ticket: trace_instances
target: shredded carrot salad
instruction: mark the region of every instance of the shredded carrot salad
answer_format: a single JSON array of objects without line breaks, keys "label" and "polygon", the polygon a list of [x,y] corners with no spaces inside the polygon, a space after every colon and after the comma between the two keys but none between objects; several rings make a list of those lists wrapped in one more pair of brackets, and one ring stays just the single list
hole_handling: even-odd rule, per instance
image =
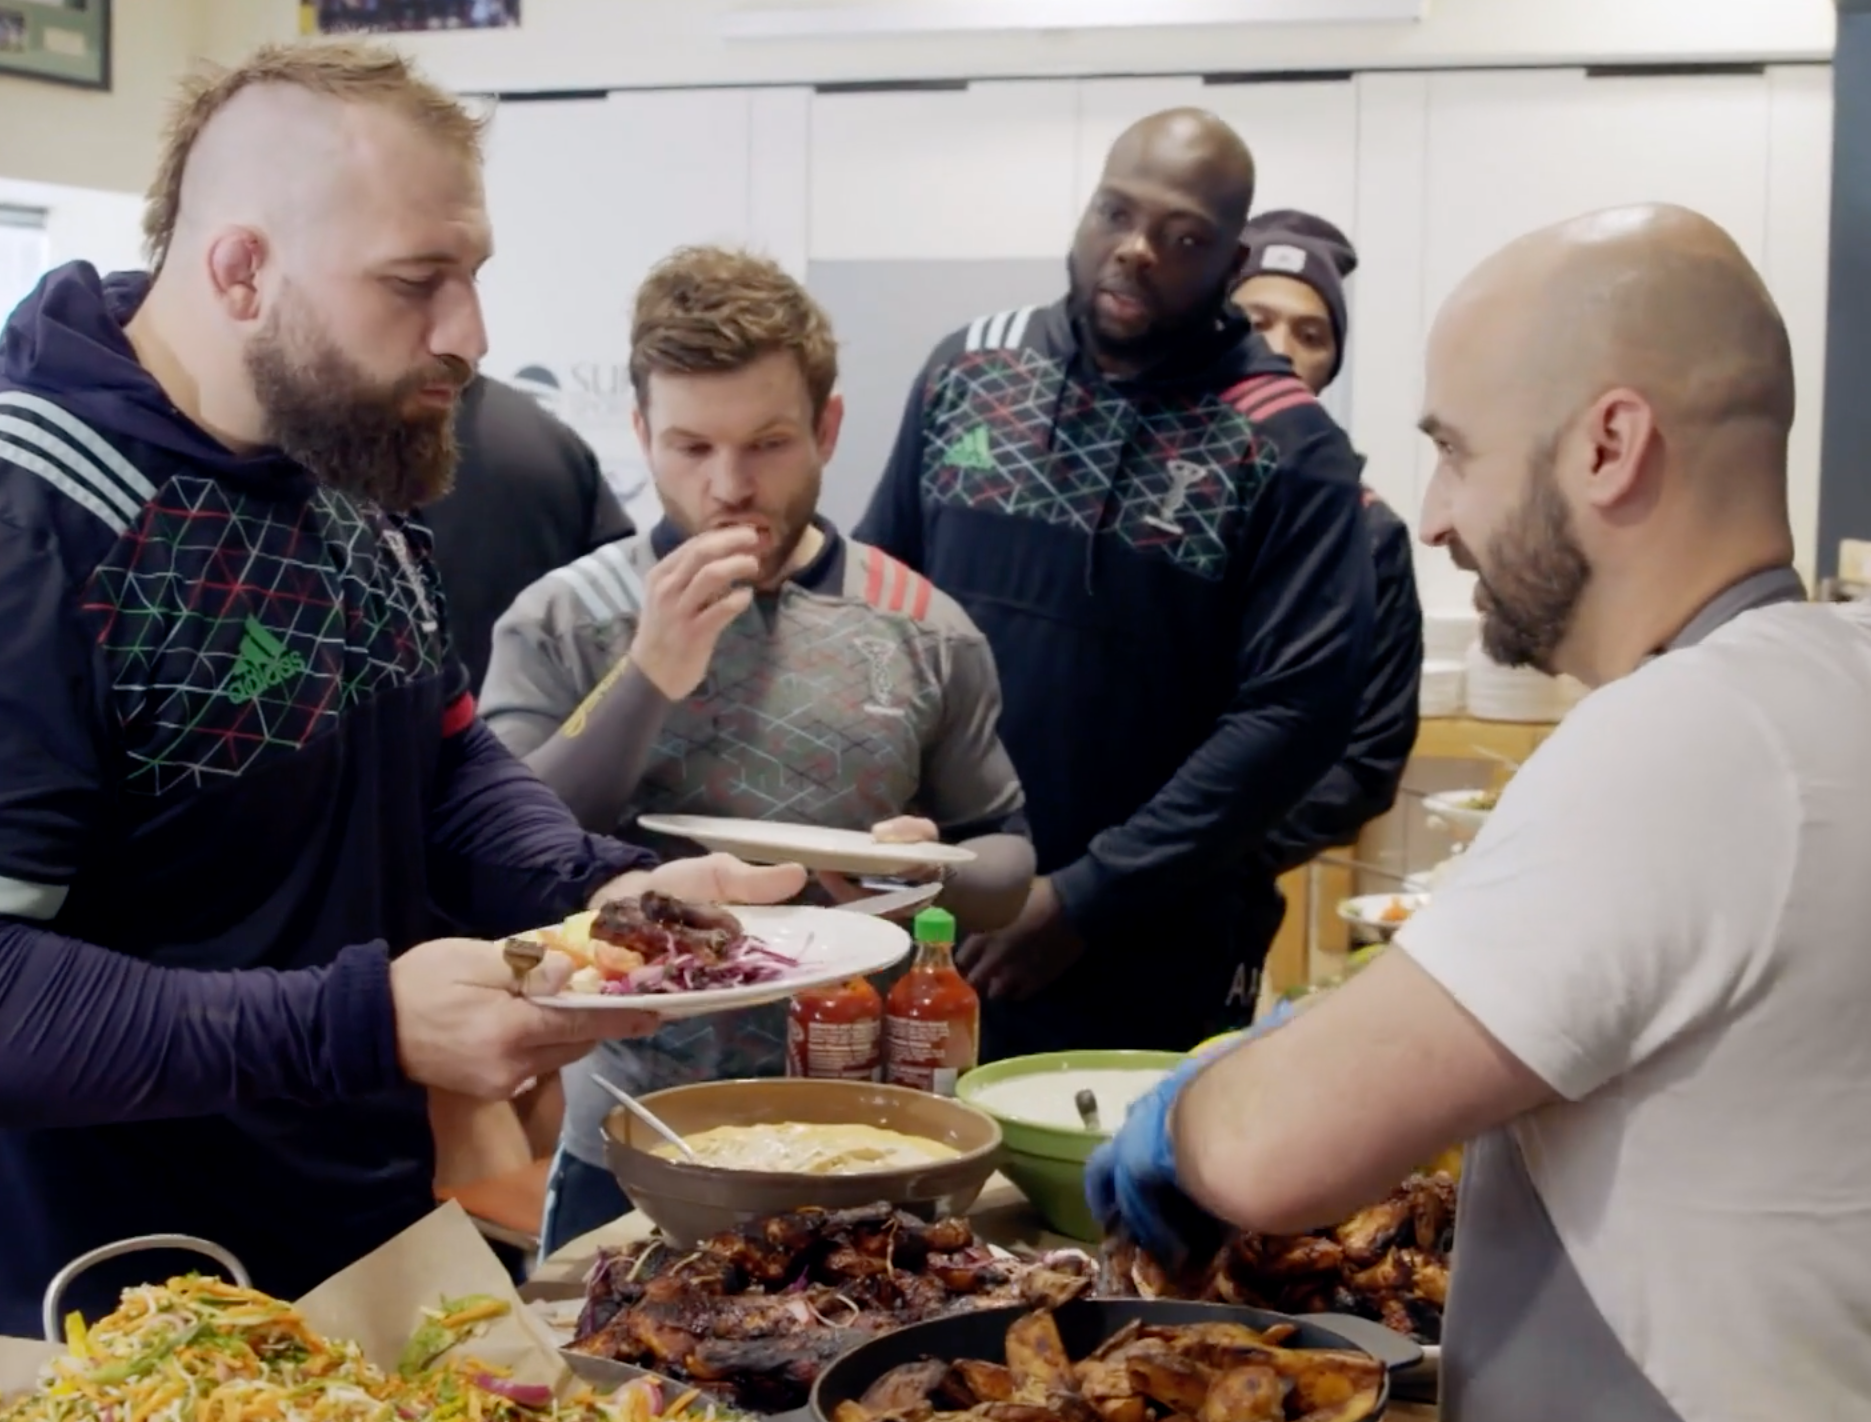
[{"label": "shredded carrot salad", "polygon": [[515,1383],[506,1370],[451,1352],[509,1309],[503,1300],[482,1296],[444,1301],[420,1323],[392,1376],[372,1366],[353,1343],[325,1339],[312,1331],[294,1307],[264,1294],[199,1275],[126,1291],[117,1312],[89,1327],[75,1313],[67,1321],[67,1352],[49,1364],[36,1391],[0,1404],[0,1422],[658,1422],[718,1422],[715,1409],[690,1392],[666,1407],[661,1385],[645,1379],[604,1397],[582,1387],[562,1396],[543,1386]]}]

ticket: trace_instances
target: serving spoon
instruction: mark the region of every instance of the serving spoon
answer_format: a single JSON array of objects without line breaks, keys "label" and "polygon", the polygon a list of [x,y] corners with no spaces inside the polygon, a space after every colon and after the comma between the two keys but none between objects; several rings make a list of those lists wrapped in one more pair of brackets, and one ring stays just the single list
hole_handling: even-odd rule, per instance
[{"label": "serving spoon", "polygon": [[603,1077],[593,1074],[593,1080],[617,1102],[676,1148],[690,1163],[700,1163],[699,1158],[688,1142],[634,1097]]}]

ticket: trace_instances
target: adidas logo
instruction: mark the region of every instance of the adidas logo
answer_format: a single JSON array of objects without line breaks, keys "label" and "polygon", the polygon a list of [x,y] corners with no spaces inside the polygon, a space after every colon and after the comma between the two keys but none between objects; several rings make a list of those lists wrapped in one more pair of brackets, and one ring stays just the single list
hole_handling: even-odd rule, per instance
[{"label": "adidas logo", "polygon": [[266,691],[307,671],[307,665],[303,657],[288,648],[272,633],[251,615],[245,622],[236,663],[223,690],[233,704],[244,705],[255,700]]},{"label": "adidas logo", "polygon": [[996,467],[991,445],[989,426],[980,423],[955,440],[943,454],[943,463],[962,470],[991,471]]}]

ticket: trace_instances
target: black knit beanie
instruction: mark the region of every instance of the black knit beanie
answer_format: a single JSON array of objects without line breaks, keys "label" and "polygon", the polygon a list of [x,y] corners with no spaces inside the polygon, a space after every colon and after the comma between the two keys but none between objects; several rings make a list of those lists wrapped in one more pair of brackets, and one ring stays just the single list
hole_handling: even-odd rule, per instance
[{"label": "black knit beanie", "polygon": [[1354,246],[1340,229],[1322,218],[1294,210],[1278,210],[1260,214],[1248,222],[1241,239],[1249,254],[1239,282],[1264,273],[1289,277],[1315,288],[1327,307],[1335,338],[1335,357],[1328,380],[1335,379],[1342,366],[1348,334],[1348,312],[1343,284],[1359,264]]}]

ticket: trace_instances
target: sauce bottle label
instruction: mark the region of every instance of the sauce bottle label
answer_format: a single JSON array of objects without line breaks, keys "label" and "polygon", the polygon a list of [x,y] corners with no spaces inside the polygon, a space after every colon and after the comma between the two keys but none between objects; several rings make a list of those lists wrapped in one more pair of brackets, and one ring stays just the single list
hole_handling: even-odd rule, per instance
[{"label": "sauce bottle label", "polygon": [[789,1074],[809,1078],[875,1081],[879,1075],[879,1024],[874,1018],[855,1022],[790,1022],[788,1033]]}]

